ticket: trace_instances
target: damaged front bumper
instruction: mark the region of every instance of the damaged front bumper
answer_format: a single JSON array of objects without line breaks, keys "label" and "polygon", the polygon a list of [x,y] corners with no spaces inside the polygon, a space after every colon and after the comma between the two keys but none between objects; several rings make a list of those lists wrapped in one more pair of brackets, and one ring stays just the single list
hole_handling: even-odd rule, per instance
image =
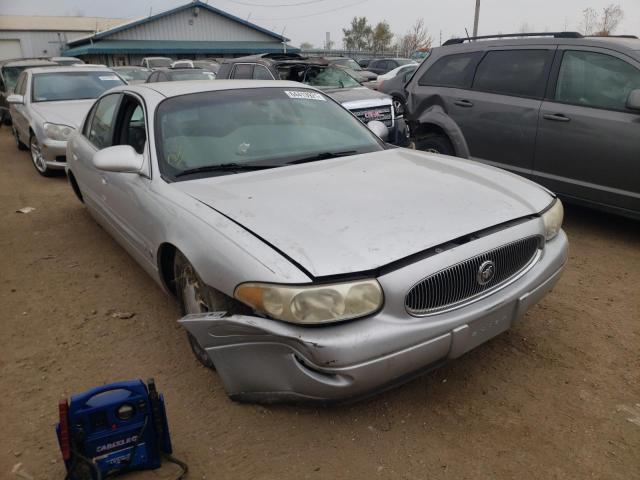
[{"label": "damaged front bumper", "polygon": [[[179,321],[195,338],[208,353],[230,397],[236,400],[266,403],[285,401],[308,401],[331,402],[361,398],[395,386],[461,355],[510,328],[529,308],[543,297],[558,281],[567,258],[567,238],[563,231],[555,239],[547,243],[538,261],[525,275],[506,287],[474,303],[442,314],[419,318],[408,315],[404,309],[404,292],[414,279],[437,267],[437,263],[451,261],[438,255],[378,277],[387,297],[384,308],[374,316],[340,324],[313,327],[290,324],[259,317],[234,315],[227,316],[222,312],[187,316]],[[469,245],[462,245],[456,255],[468,256]],[[476,242],[490,244],[485,238]],[[526,225],[515,228],[526,231]]]}]

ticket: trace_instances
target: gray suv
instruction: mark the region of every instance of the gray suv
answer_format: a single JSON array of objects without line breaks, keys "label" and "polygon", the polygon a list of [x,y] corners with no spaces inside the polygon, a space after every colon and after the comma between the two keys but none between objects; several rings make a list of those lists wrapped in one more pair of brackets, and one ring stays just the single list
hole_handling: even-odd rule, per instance
[{"label": "gray suv", "polygon": [[569,200],[635,218],[640,219],[640,41],[635,37],[584,37],[578,33],[564,32],[551,34],[505,35],[450,40],[433,52],[406,84],[407,108],[406,116],[416,148],[471,159],[510,170],[544,185]]}]

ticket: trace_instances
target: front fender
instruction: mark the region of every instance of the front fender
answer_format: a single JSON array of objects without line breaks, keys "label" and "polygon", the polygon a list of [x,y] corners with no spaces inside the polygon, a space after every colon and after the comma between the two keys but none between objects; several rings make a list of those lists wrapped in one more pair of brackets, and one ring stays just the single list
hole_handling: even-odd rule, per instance
[{"label": "front fender", "polygon": [[451,141],[458,157],[469,159],[470,153],[468,145],[460,128],[456,123],[444,110],[440,105],[433,105],[422,112],[417,119],[418,126],[430,125],[429,124],[437,126],[445,132]]}]

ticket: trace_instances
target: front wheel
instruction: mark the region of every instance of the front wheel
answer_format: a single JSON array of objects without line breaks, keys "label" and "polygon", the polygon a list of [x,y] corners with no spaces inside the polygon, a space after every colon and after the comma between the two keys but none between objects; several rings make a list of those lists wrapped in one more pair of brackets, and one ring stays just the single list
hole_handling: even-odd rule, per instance
[{"label": "front wheel", "polygon": [[30,138],[29,145],[32,161],[35,167],[39,174],[43,176],[48,177],[52,176],[53,174],[52,170],[47,167],[46,161],[43,156],[41,148],[36,136],[32,135]]},{"label": "front wheel", "polygon": [[[176,293],[183,315],[222,311],[232,314],[238,312],[239,308],[235,301],[222,293],[215,290],[204,283],[194,268],[183,254],[178,251],[175,256],[174,263],[174,278]],[[216,369],[207,352],[192,334],[187,332],[189,342],[192,350],[199,362],[209,369]]]},{"label": "front wheel", "polygon": [[415,149],[427,152],[445,155],[455,156],[455,151],[448,137],[437,133],[429,133],[416,138],[415,144],[417,148]]}]

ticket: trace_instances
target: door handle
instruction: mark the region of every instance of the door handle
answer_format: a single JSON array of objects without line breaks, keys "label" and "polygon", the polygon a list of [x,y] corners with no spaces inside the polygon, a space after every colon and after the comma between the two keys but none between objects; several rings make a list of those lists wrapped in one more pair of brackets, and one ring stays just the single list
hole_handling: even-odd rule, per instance
[{"label": "door handle", "polygon": [[456,105],[462,107],[467,107],[465,108],[473,107],[473,103],[471,101],[462,99],[464,100],[458,100],[453,103]]},{"label": "door handle", "polygon": [[544,114],[543,117],[544,119],[552,121],[567,122],[569,122],[571,119],[563,114]]}]

